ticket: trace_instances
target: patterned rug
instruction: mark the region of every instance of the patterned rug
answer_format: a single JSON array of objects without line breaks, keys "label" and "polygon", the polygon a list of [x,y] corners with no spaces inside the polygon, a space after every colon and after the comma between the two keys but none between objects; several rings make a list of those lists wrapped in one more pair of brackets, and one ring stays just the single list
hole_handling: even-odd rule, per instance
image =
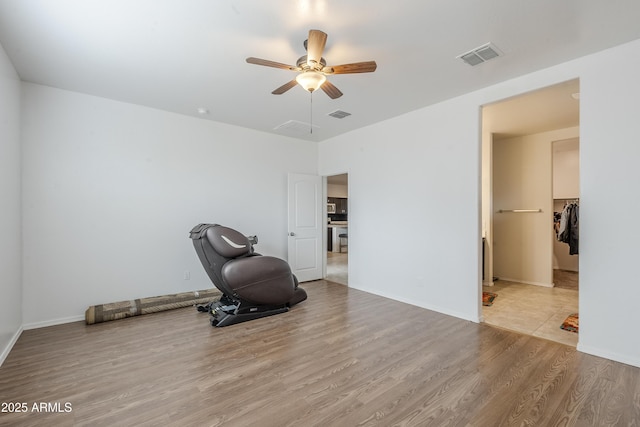
[{"label": "patterned rug", "polygon": [[217,288],[211,289],[152,297],[138,299],[90,306],[85,312],[85,320],[87,325],[98,323],[126,318],[144,314],[152,313],[200,304],[204,304],[210,302],[221,295],[220,291]]},{"label": "patterned rug", "polygon": [[569,315],[560,327],[562,329],[572,332],[578,333],[579,331],[579,317],[578,313],[574,313],[574,314]]},{"label": "patterned rug", "polygon": [[497,293],[485,292],[483,290],[482,299],[483,306],[492,306],[494,299],[499,295],[495,294]]}]

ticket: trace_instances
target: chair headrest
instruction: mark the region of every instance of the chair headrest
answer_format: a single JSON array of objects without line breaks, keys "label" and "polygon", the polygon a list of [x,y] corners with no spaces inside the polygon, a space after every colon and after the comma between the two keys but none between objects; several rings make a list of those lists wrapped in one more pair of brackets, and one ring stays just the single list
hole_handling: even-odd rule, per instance
[{"label": "chair headrest", "polygon": [[248,238],[234,229],[218,225],[216,225],[206,229],[206,236],[215,251],[225,258],[235,258],[239,256],[244,255],[250,252],[252,247]]}]

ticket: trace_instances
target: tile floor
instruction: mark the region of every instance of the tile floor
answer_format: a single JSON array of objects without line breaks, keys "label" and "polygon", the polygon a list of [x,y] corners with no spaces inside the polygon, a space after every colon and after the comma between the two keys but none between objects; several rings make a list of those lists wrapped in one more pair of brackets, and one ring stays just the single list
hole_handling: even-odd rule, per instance
[{"label": "tile floor", "polygon": [[331,281],[345,285],[348,285],[348,253],[341,253],[327,252],[327,275],[326,279]]},{"label": "tile floor", "polygon": [[564,270],[554,269],[553,275],[555,287],[560,288],[576,290],[580,289],[579,288],[579,273],[577,272]]},{"label": "tile floor", "polygon": [[567,316],[578,311],[578,290],[551,288],[497,280],[493,286],[484,286],[482,290],[498,294],[490,307],[483,306],[482,313],[486,324],[514,331],[547,339],[575,347],[578,341],[578,333],[562,330],[560,326]]}]

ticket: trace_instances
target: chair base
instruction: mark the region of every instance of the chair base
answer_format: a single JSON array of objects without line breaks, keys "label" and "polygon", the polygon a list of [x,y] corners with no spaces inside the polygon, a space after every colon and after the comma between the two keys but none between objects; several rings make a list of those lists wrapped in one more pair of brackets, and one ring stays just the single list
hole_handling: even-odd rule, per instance
[{"label": "chair base", "polygon": [[[218,301],[214,301],[208,305],[207,310],[210,314],[210,322],[213,327],[222,327],[273,315],[283,313],[289,311],[288,305],[268,306],[244,306],[241,302],[236,302],[225,296]],[[199,308],[197,308],[201,311],[206,311]]]}]

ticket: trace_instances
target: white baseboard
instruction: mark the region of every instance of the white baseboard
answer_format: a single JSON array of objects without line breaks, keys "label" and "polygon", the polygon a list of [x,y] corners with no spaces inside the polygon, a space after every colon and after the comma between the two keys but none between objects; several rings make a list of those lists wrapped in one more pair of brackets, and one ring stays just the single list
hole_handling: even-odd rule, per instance
[{"label": "white baseboard", "polygon": [[22,326],[18,328],[18,329],[0,355],[0,366],[3,366],[2,365],[20,336],[23,331],[24,330]]},{"label": "white baseboard", "polygon": [[619,354],[605,350],[593,347],[581,345],[582,344],[578,343],[577,350],[591,355],[604,358],[610,360],[640,368],[640,359]]},{"label": "white baseboard", "polygon": [[23,325],[23,329],[26,330],[36,329],[44,327],[52,326],[74,322],[79,321],[85,321],[85,315],[76,315],[78,316],[73,316],[65,318],[55,319],[47,321],[28,323]]},{"label": "white baseboard", "polygon": [[551,283],[535,282],[521,280],[519,279],[514,279],[510,278],[500,277],[500,279],[498,280],[525,284],[539,286],[553,288],[555,284]]},{"label": "white baseboard", "polygon": [[375,295],[401,302],[450,316],[476,323],[481,323],[480,314],[477,316],[472,316],[467,313],[460,312],[455,310],[452,310],[416,300],[403,298],[396,295],[381,291],[377,289],[375,290],[364,287],[359,287],[350,283],[349,287],[355,289],[356,289]]}]

